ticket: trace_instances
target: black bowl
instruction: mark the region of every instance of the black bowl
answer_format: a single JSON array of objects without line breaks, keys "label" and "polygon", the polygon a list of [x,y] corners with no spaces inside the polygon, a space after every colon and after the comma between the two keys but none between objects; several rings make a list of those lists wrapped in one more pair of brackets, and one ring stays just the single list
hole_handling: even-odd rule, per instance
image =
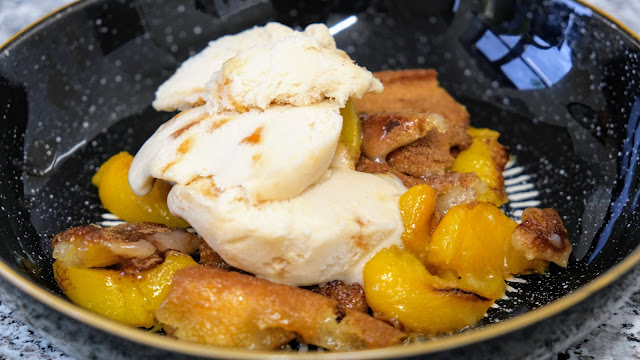
[{"label": "black bowl", "polygon": [[[397,357],[456,350],[443,355],[481,356],[487,351],[509,351],[513,357],[529,353],[571,329],[580,327],[602,302],[602,290],[640,261],[639,159],[640,155],[640,42],[625,30],[596,11],[576,1],[472,0],[342,2],[337,0],[314,2],[279,0],[218,1],[210,0],[171,1],[139,0],[130,2],[87,0],[68,6],[15,37],[0,50],[0,150],[0,271],[5,300],[64,349],[82,357],[117,358],[163,356],[248,358],[263,356],[267,353],[220,349],[182,342],[126,327],[79,308],[67,301],[53,281],[50,239],[55,233],[73,226],[104,222],[104,211],[90,180],[99,164],[122,149],[134,154],[150,134],[172,114],[155,112],[150,106],[156,88],[184,59],[203,48],[209,40],[273,20],[297,27],[320,21],[334,27],[337,44],[361,65],[373,70],[427,67],[438,69],[441,84],[469,109],[473,126],[496,128],[516,159],[506,172],[511,201],[504,211],[517,218],[523,206],[554,207],[562,216],[575,249],[567,270],[552,266],[545,276],[526,276],[511,284],[510,296],[491,309],[478,328],[412,345],[358,353],[330,354],[342,358],[370,358]],[[322,356],[315,354],[268,353],[270,357]]]}]

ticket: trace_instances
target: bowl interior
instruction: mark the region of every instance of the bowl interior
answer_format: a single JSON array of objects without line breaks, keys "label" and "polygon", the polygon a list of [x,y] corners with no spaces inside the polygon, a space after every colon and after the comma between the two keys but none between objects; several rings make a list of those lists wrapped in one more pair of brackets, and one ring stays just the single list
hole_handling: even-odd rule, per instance
[{"label": "bowl interior", "polygon": [[510,283],[511,291],[482,321],[486,324],[514,317],[567,295],[625,259],[640,243],[639,180],[637,164],[640,156],[640,44],[634,38],[591,9],[571,0],[543,1],[465,1],[443,0],[426,2],[358,1],[350,2],[260,1],[254,0],[218,2],[200,0],[179,2],[139,0],[125,3],[88,0],[70,6],[21,35],[0,50],[0,223],[0,258],[25,278],[62,297],[53,279],[50,238],[56,233],[73,226],[108,221],[90,179],[100,164],[119,151],[134,153],[157,127],[173,115],[154,111],[150,106],[155,90],[186,58],[203,48],[209,40],[273,20],[299,27],[315,22],[324,22],[334,30],[338,46],[371,71],[423,67],[436,68],[442,86],[470,110],[472,126],[499,130],[501,142],[509,147],[514,158],[506,174],[511,201],[504,210],[516,219],[525,206],[553,207],[561,214],[574,248],[568,269],[552,266],[545,276],[522,276],[520,281]]}]

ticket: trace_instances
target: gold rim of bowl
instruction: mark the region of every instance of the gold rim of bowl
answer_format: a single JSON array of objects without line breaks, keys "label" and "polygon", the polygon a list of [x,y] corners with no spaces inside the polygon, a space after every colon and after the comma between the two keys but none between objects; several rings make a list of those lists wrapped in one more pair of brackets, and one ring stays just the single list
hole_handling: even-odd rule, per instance
[{"label": "gold rim of bowl", "polygon": [[[337,353],[326,352],[322,353],[314,352],[305,353],[293,352],[271,352],[221,348],[187,342],[168,337],[160,337],[142,330],[128,327],[79,307],[64,299],[40,287],[18,273],[1,260],[0,263],[0,275],[10,283],[36,300],[75,320],[100,329],[114,336],[167,351],[208,358],[251,359],[262,359],[266,356],[281,359],[298,359],[306,357],[340,359],[381,359],[439,352],[469,345],[501,336],[541,321],[559,313],[580,302],[617,280],[640,262],[640,247],[637,247],[631,254],[610,269],[574,291],[537,309],[497,323],[466,331],[455,335],[447,336],[424,342],[371,350]],[[50,13],[9,38],[0,48],[1,50],[24,33],[61,11],[85,0],[76,0]],[[615,24],[640,42],[640,37],[623,24],[602,10],[582,0],[574,0],[578,3],[590,8]]]}]

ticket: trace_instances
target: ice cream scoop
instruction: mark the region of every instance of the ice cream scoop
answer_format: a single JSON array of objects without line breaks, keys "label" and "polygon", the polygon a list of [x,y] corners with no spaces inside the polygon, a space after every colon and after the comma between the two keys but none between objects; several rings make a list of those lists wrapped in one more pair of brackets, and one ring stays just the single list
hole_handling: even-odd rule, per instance
[{"label": "ice cream scoop", "polygon": [[403,228],[398,206],[398,198],[407,190],[400,181],[391,175],[378,176],[346,169],[333,169],[327,179],[311,187],[301,194],[287,201],[274,201],[252,204],[244,195],[244,191],[237,186],[221,192],[210,179],[200,178],[187,185],[175,185],[168,196],[168,204],[173,213],[187,220],[207,242],[228,264],[273,281],[295,285],[310,285],[338,279],[347,283],[362,282],[362,271],[365,263],[376,253],[386,247],[401,244],[400,238]]},{"label": "ice cream scoop", "polygon": [[326,171],[334,155],[342,125],[342,117],[336,104],[325,102],[305,107],[275,106],[265,111],[211,115],[202,107],[186,110],[160,128],[141,148],[134,159],[129,174],[129,183],[136,194],[143,195],[150,191],[154,178],[160,178],[178,184],[184,185],[200,177],[211,177],[220,190],[239,185],[244,189],[246,197],[251,201],[284,200],[296,196],[319,179]]},{"label": "ice cream scoop", "polygon": [[383,88],[382,83],[368,71],[354,63],[345,52],[325,45],[313,37],[300,33],[294,33],[284,39],[261,45],[255,46],[241,52],[224,63],[219,71],[214,74],[211,81],[207,85],[208,94],[207,103],[214,113],[230,110],[240,112],[255,108],[265,110],[273,104],[288,104],[298,106],[303,106],[330,100],[344,106],[350,97],[360,98],[366,93],[371,92],[380,93]]},{"label": "ice cream scoop", "polygon": [[[223,63],[240,52],[256,45],[265,44],[288,37],[295,31],[287,26],[274,22],[261,26],[257,26],[237,34],[224,36],[210,42],[207,47],[184,62],[171,77],[158,88],[153,105],[157,110],[171,111],[187,109],[204,103],[205,85],[216,71],[220,69]],[[335,43],[326,26],[319,24],[312,24],[305,29],[304,34],[314,38],[325,46],[335,48]]]}]

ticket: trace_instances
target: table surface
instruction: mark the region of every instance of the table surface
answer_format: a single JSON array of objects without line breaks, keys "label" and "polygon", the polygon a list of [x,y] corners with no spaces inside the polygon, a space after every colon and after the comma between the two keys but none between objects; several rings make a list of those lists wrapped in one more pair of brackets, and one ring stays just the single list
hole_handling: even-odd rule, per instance
[{"label": "table surface", "polygon": [[[640,267],[634,269],[631,277],[637,279],[632,287],[622,295],[614,293],[608,307],[603,309],[600,318],[592,324],[588,333],[576,334],[568,343],[573,344],[567,348],[561,348],[548,355],[548,359],[576,360],[599,359],[640,359]],[[10,309],[3,305],[0,297],[0,358],[9,360],[29,358],[67,360],[75,359],[56,348],[56,346],[39,336],[38,331],[13,314]],[[4,42],[21,29],[52,11],[70,2],[70,0],[0,0],[0,43]],[[640,14],[640,0],[588,0],[585,1],[610,14],[636,33],[640,35],[640,22],[636,20]]]}]

